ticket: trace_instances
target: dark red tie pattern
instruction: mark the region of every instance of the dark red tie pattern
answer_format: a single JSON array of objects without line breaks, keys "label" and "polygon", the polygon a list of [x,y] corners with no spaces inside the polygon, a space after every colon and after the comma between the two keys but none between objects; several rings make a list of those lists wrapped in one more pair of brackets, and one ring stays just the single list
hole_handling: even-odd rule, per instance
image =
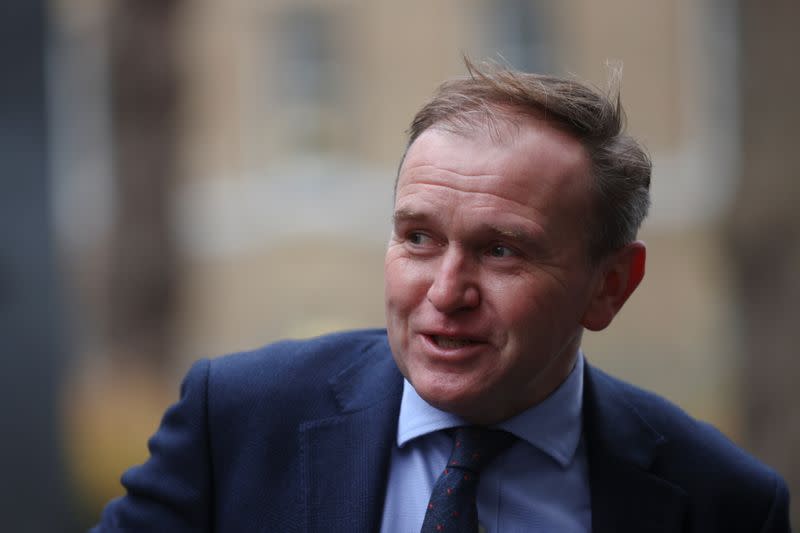
[{"label": "dark red tie pattern", "polygon": [[464,533],[476,533],[478,529],[476,498],[480,472],[487,465],[500,453],[511,445],[516,438],[510,433],[499,430],[492,430],[475,426],[461,426],[454,431],[454,439],[453,450],[446,466],[434,485],[421,531],[421,533],[453,532]]}]

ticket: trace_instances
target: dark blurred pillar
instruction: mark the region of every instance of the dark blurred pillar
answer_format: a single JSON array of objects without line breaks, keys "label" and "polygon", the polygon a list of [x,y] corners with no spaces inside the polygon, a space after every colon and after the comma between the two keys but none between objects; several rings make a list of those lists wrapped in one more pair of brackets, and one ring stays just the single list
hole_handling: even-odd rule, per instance
[{"label": "dark blurred pillar", "polygon": [[112,357],[123,358],[133,357],[158,369],[170,355],[173,341],[178,256],[172,229],[172,194],[178,171],[181,68],[179,57],[179,30],[181,0],[114,0],[111,5],[110,31],[111,39],[110,70],[115,186],[115,217],[110,246],[111,264],[109,286],[109,329]]},{"label": "dark blurred pillar", "polygon": [[11,532],[50,532],[69,531],[69,505],[63,466],[58,398],[67,349],[60,319],[59,293],[56,280],[49,198],[45,104],[45,2],[41,0],[4,0],[0,5],[0,163],[2,170],[2,191],[0,198],[0,362],[0,530]]},{"label": "dark blurred pillar", "polygon": [[739,300],[742,339],[746,356],[743,378],[745,398],[746,443],[751,450],[782,473],[790,484],[793,498],[793,524],[800,525],[800,362],[800,222],[800,159],[798,126],[800,122],[800,69],[796,55],[800,47],[800,3],[795,0],[740,0],[741,56],[741,186],[729,220],[729,241]]}]

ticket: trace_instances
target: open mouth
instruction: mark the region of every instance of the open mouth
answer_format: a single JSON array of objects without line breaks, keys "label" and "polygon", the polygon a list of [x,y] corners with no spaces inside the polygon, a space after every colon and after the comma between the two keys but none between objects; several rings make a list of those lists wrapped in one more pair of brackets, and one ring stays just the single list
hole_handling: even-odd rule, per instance
[{"label": "open mouth", "polygon": [[479,344],[475,341],[465,338],[452,337],[436,335],[433,335],[429,337],[436,345],[442,348],[449,349],[461,348],[467,346]]}]

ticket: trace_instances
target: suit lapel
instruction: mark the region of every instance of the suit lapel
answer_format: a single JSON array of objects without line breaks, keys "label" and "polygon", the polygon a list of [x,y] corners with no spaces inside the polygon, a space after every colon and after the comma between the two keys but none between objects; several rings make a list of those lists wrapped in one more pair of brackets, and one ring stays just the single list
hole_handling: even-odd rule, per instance
[{"label": "suit lapel", "polygon": [[360,358],[354,364],[332,380],[330,385],[341,415],[309,422],[300,427],[300,435],[307,530],[311,532],[378,531],[388,475],[390,451],[395,442],[403,379],[394,365],[387,343],[383,342]]},{"label": "suit lapel", "polygon": [[[387,343],[382,342],[359,358],[353,365],[331,380],[331,389],[340,414],[302,424],[300,431],[306,529],[311,532],[379,531],[386,488],[391,447],[395,445],[397,422],[402,392],[402,377],[393,362]],[[592,529],[594,533],[674,533],[682,531],[688,497],[684,491],[653,474],[650,470],[665,439],[643,419],[626,397],[617,381],[587,364],[585,368],[584,393],[584,427],[588,450],[592,512]]]},{"label": "suit lapel", "polygon": [[659,448],[667,440],[645,421],[626,397],[617,381],[586,364],[584,387],[584,425],[588,450],[593,532],[598,533],[655,532],[653,533],[681,532],[686,510],[687,495],[684,491],[650,472]]}]

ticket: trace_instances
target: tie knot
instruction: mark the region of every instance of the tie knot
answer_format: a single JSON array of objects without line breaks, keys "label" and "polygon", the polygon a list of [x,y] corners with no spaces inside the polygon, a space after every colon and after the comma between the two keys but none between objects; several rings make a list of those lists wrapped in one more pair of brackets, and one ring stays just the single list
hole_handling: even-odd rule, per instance
[{"label": "tie knot", "polygon": [[507,431],[489,429],[477,426],[460,426],[454,432],[454,441],[452,453],[448,462],[448,466],[466,469],[478,473],[498,455],[512,444],[517,438]]}]

